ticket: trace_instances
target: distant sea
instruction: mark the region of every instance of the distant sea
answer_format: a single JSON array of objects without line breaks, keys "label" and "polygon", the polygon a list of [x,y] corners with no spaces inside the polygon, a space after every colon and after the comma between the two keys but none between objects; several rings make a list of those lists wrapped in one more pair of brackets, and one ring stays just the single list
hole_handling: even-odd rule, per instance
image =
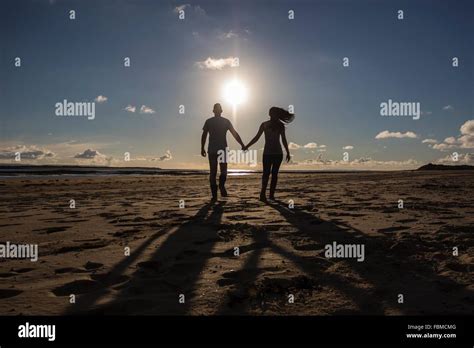
[{"label": "distant sea", "polygon": [[[18,165],[2,164],[0,167],[0,178],[28,177],[63,176],[103,176],[126,175],[207,175],[209,170],[187,169],[168,169],[144,167],[118,167],[96,166],[51,165]],[[304,173],[338,173],[361,172],[364,171],[344,170],[281,170],[281,172]],[[244,176],[262,172],[257,170],[229,169],[228,176]]]}]

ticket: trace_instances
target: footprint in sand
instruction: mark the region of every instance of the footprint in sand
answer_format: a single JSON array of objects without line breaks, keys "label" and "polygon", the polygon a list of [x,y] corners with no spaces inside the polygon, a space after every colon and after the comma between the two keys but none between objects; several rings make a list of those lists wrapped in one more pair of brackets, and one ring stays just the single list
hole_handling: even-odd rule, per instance
[{"label": "footprint in sand", "polygon": [[63,285],[55,288],[51,291],[57,296],[68,296],[71,294],[82,294],[95,291],[101,288],[101,286],[99,282],[92,280],[82,279],[84,280],[77,280]]},{"label": "footprint in sand", "polygon": [[21,273],[26,273],[34,270],[34,268],[18,268],[16,269],[12,268],[11,270],[12,272]]},{"label": "footprint in sand", "polygon": [[125,275],[115,275],[108,273],[105,273],[101,274],[95,274],[91,275],[91,278],[96,281],[98,281],[104,285],[105,286],[109,286],[123,283],[129,280],[130,278],[129,276]]},{"label": "footprint in sand", "polygon": [[63,267],[65,268],[61,268],[55,269],[55,274],[73,273],[87,273],[87,270],[79,268],[71,267]]},{"label": "footprint in sand", "polygon": [[34,232],[38,232],[40,234],[48,234],[60,232],[63,232],[72,227],[73,226],[59,226],[57,227],[52,227],[41,229],[37,229],[32,231]]},{"label": "footprint in sand", "polygon": [[84,266],[85,269],[88,270],[92,270],[97,269],[103,266],[103,264],[101,263],[88,261]]},{"label": "footprint in sand", "polygon": [[0,289],[0,299],[2,299],[14,297],[22,293],[24,291],[13,289]]},{"label": "footprint in sand", "polygon": [[141,270],[146,271],[152,271],[156,272],[160,271],[161,267],[161,263],[157,261],[145,261],[137,263],[137,267]]},{"label": "footprint in sand", "polygon": [[410,228],[406,226],[395,226],[393,227],[378,229],[377,232],[384,233],[396,232],[397,231],[406,230]]}]

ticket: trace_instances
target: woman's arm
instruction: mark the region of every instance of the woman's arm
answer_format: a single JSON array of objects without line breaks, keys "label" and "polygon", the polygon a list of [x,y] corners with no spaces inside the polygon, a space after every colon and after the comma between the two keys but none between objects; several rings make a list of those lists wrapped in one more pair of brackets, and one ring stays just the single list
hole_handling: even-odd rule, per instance
[{"label": "woman's arm", "polygon": [[244,149],[246,150],[251,146],[258,141],[261,136],[263,132],[263,123],[262,123],[255,137],[246,145]]},{"label": "woman's arm", "polygon": [[287,162],[289,162],[291,159],[291,157],[287,141],[286,137],[285,128],[283,128],[283,130],[281,134],[282,137],[282,141],[285,148],[287,154],[286,157]]}]

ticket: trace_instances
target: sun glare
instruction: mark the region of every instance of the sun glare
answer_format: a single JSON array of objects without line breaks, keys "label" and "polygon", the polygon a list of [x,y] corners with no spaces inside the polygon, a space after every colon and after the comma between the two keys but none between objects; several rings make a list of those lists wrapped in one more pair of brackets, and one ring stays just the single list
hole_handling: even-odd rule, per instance
[{"label": "sun glare", "polygon": [[247,99],[247,90],[245,86],[238,80],[233,80],[231,81],[225,85],[223,92],[223,96],[227,102],[228,102],[234,106],[244,103]]}]

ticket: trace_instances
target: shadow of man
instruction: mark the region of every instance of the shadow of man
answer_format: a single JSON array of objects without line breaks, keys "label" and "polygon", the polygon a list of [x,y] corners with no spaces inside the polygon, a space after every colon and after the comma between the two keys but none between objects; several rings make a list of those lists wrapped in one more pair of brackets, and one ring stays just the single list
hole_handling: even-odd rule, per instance
[{"label": "shadow of man", "polygon": [[[190,303],[195,295],[196,285],[211,253],[213,246],[218,241],[217,230],[223,215],[225,202],[219,202],[215,204],[206,204],[193,216],[178,227],[157,235],[153,235],[130,255],[112,269],[107,280],[103,281],[104,285],[113,284],[115,279],[119,278],[140,256],[158,237],[164,234],[169,234],[147,261],[136,263],[137,269],[128,281],[115,287],[118,292],[111,301],[103,304],[97,304],[101,298],[109,292],[108,288],[82,295],[75,304],[71,305],[66,314],[72,314],[79,313],[116,315],[127,314],[156,314],[163,315],[186,314],[190,309]],[[180,295],[184,295],[184,303],[180,303]]]}]

